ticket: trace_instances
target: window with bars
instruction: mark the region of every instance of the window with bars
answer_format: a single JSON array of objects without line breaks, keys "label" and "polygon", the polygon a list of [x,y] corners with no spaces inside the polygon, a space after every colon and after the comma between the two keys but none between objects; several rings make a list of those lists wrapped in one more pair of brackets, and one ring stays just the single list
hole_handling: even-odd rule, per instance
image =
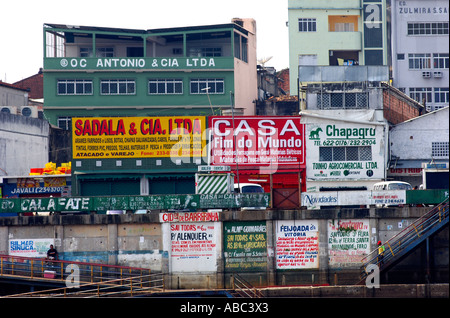
[{"label": "window with bars", "polygon": [[299,32],[316,32],[316,19],[314,18],[301,18],[299,19],[298,20],[299,28]]},{"label": "window with bars", "polygon": [[179,94],[183,94],[183,83],[182,79],[150,79],[148,83],[148,93],[152,95],[160,95]]},{"label": "window with bars", "polygon": [[57,94],[60,95],[91,95],[93,94],[92,85],[92,80],[72,79],[62,79],[57,81]]},{"label": "window with bars", "polygon": [[101,80],[100,86],[101,88],[101,95],[132,95],[136,93],[136,87],[135,80],[127,79],[112,79],[108,80]]},{"label": "window with bars", "polygon": [[435,158],[448,158],[449,156],[449,142],[432,142],[432,157]]},{"label": "window with bars", "polygon": [[71,124],[71,117],[58,117],[58,127],[64,130],[70,130],[72,129]]},{"label": "window with bars", "polygon": [[224,80],[222,79],[191,79],[190,84],[190,93],[193,94],[223,94],[224,92]]},{"label": "window with bars", "polygon": [[349,109],[364,108],[368,108],[368,93],[318,93],[317,96],[317,107],[321,109]]},{"label": "window with bars", "polygon": [[346,147],[319,147],[319,161],[372,161],[372,151],[371,146],[350,146]]}]

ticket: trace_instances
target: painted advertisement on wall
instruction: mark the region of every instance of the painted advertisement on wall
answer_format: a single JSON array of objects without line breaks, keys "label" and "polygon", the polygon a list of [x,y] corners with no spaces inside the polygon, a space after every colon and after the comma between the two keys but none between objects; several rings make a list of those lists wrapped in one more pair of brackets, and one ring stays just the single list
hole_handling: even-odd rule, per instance
[{"label": "painted advertisement on wall", "polygon": [[360,266],[363,257],[370,253],[370,243],[369,220],[358,220],[328,220],[328,244],[329,266],[334,267],[343,267]]},{"label": "painted advertisement on wall", "polygon": [[237,163],[241,166],[273,166],[274,170],[278,165],[303,165],[305,152],[304,149],[304,125],[300,123],[300,117],[287,117],[279,116],[275,117],[255,116],[235,116],[233,122],[233,118],[224,116],[217,117],[214,116],[209,118],[209,126],[212,132],[211,139],[211,165],[224,165],[233,166]]},{"label": "painted advertisement on wall", "polygon": [[314,220],[309,221],[289,220],[284,220],[282,221],[277,221],[276,238],[276,267],[281,270],[290,269],[305,269],[318,268],[319,264],[318,221]]},{"label": "painted advertisement on wall", "polygon": [[40,257],[38,258],[46,257],[51,244],[55,245],[53,237],[46,239],[9,239],[9,255],[13,256],[30,257]]},{"label": "painted advertisement on wall", "polygon": [[72,118],[72,146],[74,159],[111,158],[168,158],[173,156],[180,157],[202,157],[202,151],[206,144],[206,139],[204,133],[206,125],[204,116],[188,116],[186,117],[111,117],[89,118]]},{"label": "painted advertisement on wall", "polygon": [[350,123],[335,123],[331,124],[321,123],[315,123],[313,124],[308,124],[306,129],[307,164],[306,175],[309,180],[350,179],[380,179],[384,178],[385,165],[384,160],[385,145],[384,138],[384,127],[380,126]]},{"label": "painted advertisement on wall", "polygon": [[216,227],[221,227],[213,222],[205,222],[201,223],[170,223],[171,263],[173,272],[179,272],[216,271],[217,267],[217,242]]},{"label": "painted advertisement on wall", "polygon": [[234,272],[249,271],[266,271],[267,267],[267,229],[265,221],[256,221],[254,222],[225,222],[224,225],[223,237],[224,243],[224,256],[225,270]]}]

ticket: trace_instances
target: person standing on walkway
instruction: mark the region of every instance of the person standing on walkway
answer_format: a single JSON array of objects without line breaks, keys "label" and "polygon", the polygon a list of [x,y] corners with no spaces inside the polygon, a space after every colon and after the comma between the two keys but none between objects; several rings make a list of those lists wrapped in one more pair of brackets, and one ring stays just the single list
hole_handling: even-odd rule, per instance
[{"label": "person standing on walkway", "polygon": [[384,256],[385,248],[381,241],[378,241],[378,263],[380,266],[384,264],[383,260]]}]

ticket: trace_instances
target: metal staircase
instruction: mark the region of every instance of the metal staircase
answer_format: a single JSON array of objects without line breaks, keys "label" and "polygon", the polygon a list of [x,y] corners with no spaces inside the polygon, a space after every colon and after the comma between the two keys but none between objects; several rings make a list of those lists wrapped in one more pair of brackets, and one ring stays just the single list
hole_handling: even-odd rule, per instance
[{"label": "metal staircase", "polygon": [[233,289],[230,293],[230,295],[234,298],[262,298],[264,297],[260,290],[259,290],[252,285],[243,278],[237,274],[233,274],[232,277],[232,281]]},{"label": "metal staircase", "polygon": [[412,252],[422,243],[445,227],[449,221],[449,201],[447,197],[445,201],[436,206],[405,229],[384,243],[385,249],[384,256],[381,262],[378,256],[378,249],[376,249],[362,259],[361,273],[360,277],[361,279],[358,284],[364,284],[366,277],[372,272],[368,269],[371,264],[377,265],[380,272],[386,272]]}]

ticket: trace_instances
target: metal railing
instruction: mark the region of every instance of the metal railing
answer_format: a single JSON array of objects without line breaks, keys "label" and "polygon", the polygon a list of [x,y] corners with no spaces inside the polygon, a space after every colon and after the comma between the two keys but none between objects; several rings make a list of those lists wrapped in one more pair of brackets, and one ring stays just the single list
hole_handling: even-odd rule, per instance
[{"label": "metal railing", "polygon": [[368,276],[367,267],[371,264],[377,265],[380,271],[387,267],[391,262],[399,259],[403,255],[411,251],[419,244],[430,235],[436,232],[442,226],[448,223],[449,219],[449,201],[447,198],[445,201],[435,207],[418,219],[405,229],[394,236],[384,243],[385,251],[382,259],[378,254],[378,248],[374,250],[361,260],[362,264],[361,269],[361,279],[360,283]]},{"label": "metal railing", "polygon": [[233,273],[232,278],[232,283],[234,292],[237,297],[250,298],[263,298],[264,296],[260,291],[244,279],[238,275]]},{"label": "metal railing", "polygon": [[164,280],[160,281],[158,274],[152,274],[150,269],[124,266],[119,266],[103,264],[79,262],[59,260],[49,260],[41,258],[21,257],[6,255],[0,255],[0,277],[4,277],[37,280],[50,280],[51,282],[69,285],[76,280],[77,284],[85,286],[88,284],[96,285],[98,290],[102,286],[116,287],[126,285],[130,285],[131,289],[139,284],[139,288],[148,287],[152,288],[156,286],[161,289],[164,289]]},{"label": "metal railing", "polygon": [[16,294],[5,296],[9,298],[14,297],[35,297],[46,298],[69,297],[88,298],[111,297],[141,297],[149,295],[156,292],[164,292],[165,290],[164,277],[162,273],[158,273],[121,279],[111,280],[100,282],[83,284],[76,287],[66,287]]}]

